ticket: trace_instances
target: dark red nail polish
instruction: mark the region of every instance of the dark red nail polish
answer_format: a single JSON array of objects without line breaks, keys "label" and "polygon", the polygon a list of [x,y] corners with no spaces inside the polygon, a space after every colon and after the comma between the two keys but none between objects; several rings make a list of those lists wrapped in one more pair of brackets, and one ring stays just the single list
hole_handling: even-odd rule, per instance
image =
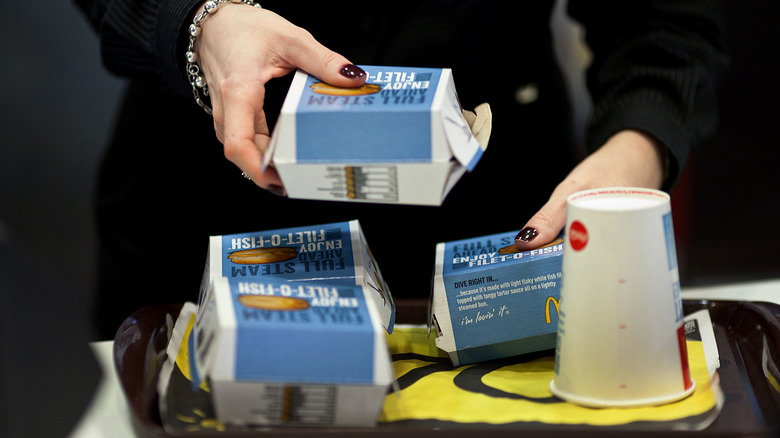
[{"label": "dark red nail polish", "polygon": [[347,64],[342,67],[340,71],[341,75],[350,79],[357,79],[361,78],[366,75],[365,71],[360,68],[356,66],[351,64]]},{"label": "dark red nail polish", "polygon": [[516,235],[515,240],[517,240],[525,242],[529,242],[536,238],[538,234],[538,230],[533,227],[528,226],[523,229]]}]

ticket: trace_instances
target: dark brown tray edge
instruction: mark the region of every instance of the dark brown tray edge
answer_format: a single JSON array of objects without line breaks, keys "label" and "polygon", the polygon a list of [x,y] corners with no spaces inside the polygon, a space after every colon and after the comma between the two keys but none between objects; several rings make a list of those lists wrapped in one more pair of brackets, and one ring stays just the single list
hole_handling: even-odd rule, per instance
[{"label": "dark brown tray edge", "polygon": [[[183,304],[179,303],[146,307],[134,313],[123,322],[114,338],[114,362],[121,386],[130,410],[131,424],[139,437],[205,437],[252,436],[309,437],[313,435],[364,436],[378,437],[403,435],[407,438],[444,434],[450,437],[489,431],[492,436],[537,436],[542,433],[545,437],[599,436],[657,436],[658,431],[590,430],[557,430],[548,428],[503,428],[486,425],[426,425],[422,421],[418,425],[404,424],[395,425],[383,424],[374,428],[275,428],[230,432],[200,431],[186,434],[168,433],[162,426],[159,416],[156,384],[170,334],[167,319],[174,321]],[[739,319],[740,323],[724,328],[732,333],[740,352],[749,352],[751,383],[761,378],[754,369],[757,350],[755,337],[749,333],[749,326],[761,326],[767,335],[773,360],[777,361],[780,350],[780,306],[772,303],[753,303],[728,301],[684,300],[683,304],[686,315],[703,308],[709,309],[714,323]],[[424,324],[427,318],[427,300],[396,300],[397,324]],[[698,432],[680,431],[664,432],[664,436],[739,437],[777,436],[779,419],[770,420],[765,431],[751,432],[707,430]],[[763,416],[780,413],[780,405],[776,405],[770,392],[763,391],[760,385],[753,384],[754,390],[758,389],[756,396],[762,399],[762,411],[774,409]]]}]

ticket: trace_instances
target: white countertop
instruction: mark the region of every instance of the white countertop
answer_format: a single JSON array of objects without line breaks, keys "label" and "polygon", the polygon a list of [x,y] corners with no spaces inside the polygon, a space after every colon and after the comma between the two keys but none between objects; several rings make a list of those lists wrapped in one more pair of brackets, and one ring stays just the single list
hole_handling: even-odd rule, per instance
[{"label": "white countertop", "polygon": [[772,279],[768,280],[761,280],[712,286],[681,288],[681,295],[683,300],[703,299],[733,301],[758,301],[769,302],[780,304],[780,279]]},{"label": "white countertop", "polygon": [[113,341],[101,341],[90,344],[103,372],[102,380],[90,404],[79,423],[68,438],[133,438],[137,437],[131,426],[129,408],[121,388],[116,371],[113,365]]}]

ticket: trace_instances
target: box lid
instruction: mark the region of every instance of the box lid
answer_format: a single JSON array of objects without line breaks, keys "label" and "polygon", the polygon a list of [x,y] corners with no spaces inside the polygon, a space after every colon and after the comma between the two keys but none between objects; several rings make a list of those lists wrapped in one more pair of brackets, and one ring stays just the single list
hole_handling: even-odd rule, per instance
[{"label": "box lid", "polygon": [[486,147],[479,144],[462,114],[450,69],[372,66],[361,66],[369,76],[364,87],[353,89],[330,87],[301,70],[296,73],[286,99],[269,148],[264,157],[263,170],[270,162],[305,163],[414,163],[445,162],[453,158],[470,171],[476,165]]},{"label": "box lid", "polygon": [[206,272],[213,277],[226,277],[232,279],[288,281],[305,281],[352,285],[367,285],[373,292],[371,298],[380,313],[384,327],[392,333],[395,315],[395,306],[391,293],[367,244],[358,220],[353,221],[216,236],[211,236]]},{"label": "box lid", "polygon": [[525,251],[518,250],[514,244],[515,231],[513,231],[442,243],[437,246],[437,252],[442,252],[442,266],[436,265],[436,275],[444,275],[477,272],[488,269],[492,269],[499,265],[529,263],[534,260],[555,257],[562,255],[563,236],[560,236],[548,244],[536,249]]}]

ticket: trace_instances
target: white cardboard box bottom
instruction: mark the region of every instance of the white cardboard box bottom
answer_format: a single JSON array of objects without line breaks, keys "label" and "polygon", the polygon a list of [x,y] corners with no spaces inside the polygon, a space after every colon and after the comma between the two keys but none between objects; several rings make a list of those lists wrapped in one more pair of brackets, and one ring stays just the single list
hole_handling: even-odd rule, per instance
[{"label": "white cardboard box bottom", "polygon": [[193,332],[191,349],[198,379],[208,379],[217,418],[221,421],[232,424],[318,426],[370,426],[376,423],[388,388],[394,377],[385,337],[386,333],[376,309],[369,301],[367,288],[355,286],[273,282],[231,281],[224,277],[212,280],[208,301],[200,305]]},{"label": "white cardboard box bottom", "polygon": [[222,381],[214,383],[214,403],[219,408],[218,416],[224,423],[241,424],[270,425],[371,427],[375,425],[387,390],[387,386],[349,385],[286,385],[249,382]]}]

